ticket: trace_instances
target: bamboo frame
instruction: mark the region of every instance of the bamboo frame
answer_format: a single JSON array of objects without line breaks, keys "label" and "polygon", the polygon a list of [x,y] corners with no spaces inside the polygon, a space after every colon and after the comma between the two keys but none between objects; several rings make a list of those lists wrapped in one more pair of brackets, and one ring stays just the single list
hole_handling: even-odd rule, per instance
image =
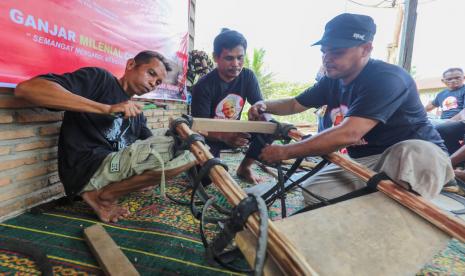
[{"label": "bamboo frame", "polygon": [[[281,272],[286,275],[318,275],[307,262],[304,257],[282,233],[269,220],[268,233],[268,247],[267,252]],[[245,193],[237,184],[234,180],[224,168],[220,166],[215,166],[210,170],[209,175],[215,185],[233,206],[238,205],[241,200],[247,197]],[[197,159],[201,165],[213,157],[211,154],[201,142],[195,141],[191,146],[191,151]],[[257,238],[259,231],[259,219],[257,215],[253,213],[248,219],[246,225],[247,229]],[[181,123],[176,126],[176,131],[182,139],[186,139],[190,135],[194,133],[185,123]],[[241,251],[245,253],[250,250],[250,245],[241,241],[242,246]],[[255,258],[254,256],[245,257],[249,262]],[[246,235],[242,235],[241,238],[246,238]]]},{"label": "bamboo frame", "polygon": [[[462,242],[465,242],[465,222],[450,215],[422,197],[408,191],[392,181],[388,180],[383,180],[378,185],[378,190],[425,219],[446,233]],[[270,244],[269,251],[279,267],[285,274],[302,275],[315,274],[316,272],[308,265],[300,254],[293,246],[282,248],[283,243],[289,243],[286,238],[282,236],[272,224],[270,224],[269,233]],[[220,166],[215,166],[210,174],[216,185],[234,206],[245,197],[244,192],[238,188],[231,176]],[[377,173],[353,161],[348,159],[337,153],[331,153],[323,157],[358,177],[365,182]],[[202,164],[213,156],[206,150],[201,143],[195,142],[191,148],[194,154]],[[257,236],[258,230],[258,221],[256,216],[252,216],[248,221],[247,225],[253,234]],[[189,135],[193,133],[185,124],[181,124],[177,127],[177,131],[184,139]],[[299,131],[291,130],[288,135],[295,140],[301,140],[302,135]],[[245,122],[235,121],[236,131],[239,131],[252,122]],[[263,124],[269,125],[269,122],[261,122]],[[268,130],[268,133],[274,133],[274,131]],[[295,259],[289,254],[295,254]],[[253,122],[256,126],[260,122]],[[262,133],[266,133],[266,130],[262,130]],[[222,122],[228,125],[229,122]]]}]

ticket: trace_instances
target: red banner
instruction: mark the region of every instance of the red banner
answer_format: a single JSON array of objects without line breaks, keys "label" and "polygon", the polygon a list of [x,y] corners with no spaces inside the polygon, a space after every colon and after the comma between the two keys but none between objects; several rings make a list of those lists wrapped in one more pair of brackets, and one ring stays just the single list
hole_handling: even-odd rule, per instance
[{"label": "red banner", "polygon": [[150,98],[159,98],[184,99],[185,75],[187,68],[188,22],[189,0],[43,0],[39,1],[29,0],[1,0],[0,5],[0,27],[2,35],[0,42],[0,86],[13,87],[19,82],[37,75],[51,72],[56,73],[70,72],[85,66],[95,66],[105,68],[117,76],[121,76],[124,72],[126,61],[142,50],[156,50],[168,58],[174,70],[168,74],[168,83],[151,93]]}]

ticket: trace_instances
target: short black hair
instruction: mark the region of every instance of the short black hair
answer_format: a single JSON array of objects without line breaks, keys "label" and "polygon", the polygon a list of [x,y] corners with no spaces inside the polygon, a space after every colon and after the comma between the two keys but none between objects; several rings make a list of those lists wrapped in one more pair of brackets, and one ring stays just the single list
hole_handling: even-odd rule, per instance
[{"label": "short black hair", "polygon": [[223,49],[232,49],[238,46],[242,46],[246,52],[247,47],[247,41],[244,36],[240,33],[234,30],[226,29],[228,28],[223,28],[220,33],[215,38],[213,43],[214,51],[214,55],[219,57]]},{"label": "short black hair", "polygon": [[444,78],[446,73],[450,72],[457,71],[461,72],[462,74],[464,73],[462,68],[454,67],[455,68],[450,68],[443,72],[443,78]]},{"label": "short black hair", "polygon": [[150,63],[151,59],[155,58],[159,60],[164,66],[167,72],[170,72],[172,69],[165,57],[161,54],[155,51],[147,50],[138,53],[134,58],[136,65],[137,66],[143,64],[145,64]]}]

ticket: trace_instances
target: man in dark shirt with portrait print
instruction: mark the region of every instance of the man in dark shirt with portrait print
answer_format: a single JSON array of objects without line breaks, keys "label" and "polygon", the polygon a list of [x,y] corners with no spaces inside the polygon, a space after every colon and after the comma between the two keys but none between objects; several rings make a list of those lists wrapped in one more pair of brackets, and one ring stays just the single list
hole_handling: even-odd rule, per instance
[{"label": "man in dark shirt with portrait print", "polygon": [[[240,119],[242,110],[246,101],[253,104],[263,99],[257,79],[252,71],[243,67],[247,46],[247,42],[243,35],[236,31],[225,29],[214,39],[214,47],[213,58],[217,65],[215,69],[203,77],[194,85],[192,93],[192,106],[191,108],[193,117],[236,120]],[[206,139],[212,154],[218,158],[222,149],[242,147],[250,145],[242,161],[237,170],[237,175],[242,178],[251,183],[257,183],[260,179],[251,171],[251,166],[258,157],[262,147],[258,139],[254,139],[255,136],[248,133],[228,133],[217,131],[219,132],[207,132]]]}]

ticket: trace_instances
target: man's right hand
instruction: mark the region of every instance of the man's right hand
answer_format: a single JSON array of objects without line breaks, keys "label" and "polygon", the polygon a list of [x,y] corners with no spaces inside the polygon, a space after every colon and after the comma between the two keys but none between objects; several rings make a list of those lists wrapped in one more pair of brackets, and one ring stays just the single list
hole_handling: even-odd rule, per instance
[{"label": "man's right hand", "polygon": [[137,116],[138,114],[142,113],[142,105],[136,103],[132,101],[124,101],[126,102],[117,103],[119,104],[110,105],[109,114],[115,115],[118,114],[124,114],[124,118],[128,118]]},{"label": "man's right hand", "polygon": [[221,141],[222,141],[226,144],[233,147],[243,147],[249,144],[249,140],[252,136],[248,133],[222,133],[221,136]]},{"label": "man's right hand", "polygon": [[253,105],[250,108],[248,112],[248,119],[252,121],[264,121],[266,120],[263,114],[264,114],[267,108],[266,104],[262,101],[258,101],[260,102],[257,102]]}]

